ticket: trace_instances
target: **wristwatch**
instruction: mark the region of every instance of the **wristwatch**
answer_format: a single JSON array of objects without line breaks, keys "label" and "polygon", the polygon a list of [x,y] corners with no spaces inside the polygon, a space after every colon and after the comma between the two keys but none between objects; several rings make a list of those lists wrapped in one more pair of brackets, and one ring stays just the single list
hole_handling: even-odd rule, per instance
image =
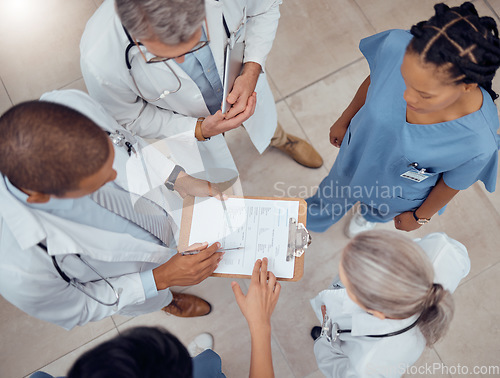
[{"label": "wristwatch", "polygon": [[412,213],[415,220],[418,224],[423,225],[424,225],[430,222],[430,219],[424,218],[418,218],[417,214],[416,216],[416,211],[415,209]]},{"label": "wristwatch", "polygon": [[210,140],[210,137],[205,138],[203,135],[201,126],[203,122],[206,119],[203,117],[199,117],[201,118],[198,118],[195,129],[195,136],[198,141],[203,141]]},{"label": "wristwatch", "polygon": [[185,172],[185,171],[181,166],[177,165],[176,165],[169,176],[165,182],[165,185],[169,190],[174,191],[174,186],[178,176],[180,173],[181,172]]}]

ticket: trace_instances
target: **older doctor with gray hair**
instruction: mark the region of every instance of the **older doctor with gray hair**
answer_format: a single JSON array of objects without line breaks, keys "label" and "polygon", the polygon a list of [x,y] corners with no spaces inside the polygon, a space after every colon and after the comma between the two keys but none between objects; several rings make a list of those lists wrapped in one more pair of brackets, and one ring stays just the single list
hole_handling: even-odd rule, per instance
[{"label": "older doctor with gray hair", "polygon": [[[177,146],[177,160],[189,169],[183,159],[198,155],[203,163],[206,179],[219,181],[229,177],[216,177],[211,172],[231,172],[234,177],[238,172],[222,134],[243,124],[257,150],[261,153],[270,145],[279,148],[301,164],[310,167],[322,166],[321,156],[305,141],[286,133],[278,123],[274,100],[266,78],[265,62],[272,45],[278,25],[280,0],[194,0],[190,1],[172,0],[106,0],[88,22],[81,43],[81,66],[85,82],[91,96],[100,102],[119,123],[134,133],[147,138],[172,138]],[[227,98],[228,111],[222,114],[224,66],[224,57],[227,44],[244,43],[243,67]]]},{"label": "older doctor with gray hair", "polygon": [[381,377],[401,377],[418,359],[426,346],[431,346],[445,336],[454,313],[454,303],[452,294],[470,269],[470,260],[466,249],[462,244],[443,233],[432,233],[420,239],[412,240],[393,231],[381,230],[360,233],[343,249],[339,266],[339,276],[328,289],[321,292],[310,302],[323,327],[313,327],[310,335],[315,339],[314,352],[320,369],[326,377],[338,378]]}]

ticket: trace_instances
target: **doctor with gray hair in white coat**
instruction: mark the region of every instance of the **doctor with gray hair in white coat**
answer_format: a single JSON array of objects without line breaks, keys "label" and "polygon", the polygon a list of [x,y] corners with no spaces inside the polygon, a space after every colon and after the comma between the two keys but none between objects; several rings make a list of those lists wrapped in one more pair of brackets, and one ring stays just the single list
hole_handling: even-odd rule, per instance
[{"label": "doctor with gray hair in white coat", "polygon": [[394,231],[379,230],[360,233],[344,248],[339,265],[339,278],[328,289],[321,292],[310,302],[322,326],[312,328],[311,335],[315,340],[314,351],[320,370],[328,377],[342,378],[389,377],[402,377],[418,359],[426,346],[431,346],[445,336],[454,313],[454,303],[452,294],[470,269],[470,261],[466,249],[462,244],[443,233],[433,233],[414,241]]},{"label": "doctor with gray hair in white coat", "polygon": [[[272,46],[278,25],[280,0],[194,0],[190,1],[172,0],[106,0],[88,22],[80,44],[82,73],[89,92],[120,124],[135,134],[148,138],[177,137],[181,139],[176,147],[177,159],[183,161],[183,156],[200,155],[204,165],[205,179],[218,182],[236,177],[237,171],[223,134],[243,124],[255,148],[261,153],[270,145],[279,148],[303,165],[316,168],[322,165],[321,156],[306,141],[286,133],[278,123],[275,104],[266,76],[265,63]],[[226,113],[222,113],[225,50],[228,44],[240,43],[244,43],[243,67],[227,98],[229,108]],[[186,143],[185,137],[197,143]]]}]

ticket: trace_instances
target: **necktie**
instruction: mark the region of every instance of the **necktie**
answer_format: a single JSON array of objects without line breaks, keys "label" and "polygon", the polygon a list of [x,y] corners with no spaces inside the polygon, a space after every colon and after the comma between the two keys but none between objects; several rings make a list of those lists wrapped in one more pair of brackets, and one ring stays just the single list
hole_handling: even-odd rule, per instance
[{"label": "necktie", "polygon": [[165,210],[155,203],[145,198],[126,191],[120,188],[115,184],[109,183],[90,195],[91,199],[104,208],[136,224],[145,230],[151,233],[168,246],[173,239],[173,234],[168,215]]}]

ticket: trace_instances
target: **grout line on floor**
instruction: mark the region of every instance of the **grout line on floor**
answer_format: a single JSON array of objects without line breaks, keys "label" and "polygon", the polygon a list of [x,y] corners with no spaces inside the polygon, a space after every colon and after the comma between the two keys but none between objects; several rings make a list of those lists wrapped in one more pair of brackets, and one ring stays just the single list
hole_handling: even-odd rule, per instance
[{"label": "grout line on floor", "polygon": [[354,0],[354,3],[363,16],[365,20],[372,29],[372,34],[376,34],[378,32],[376,28],[374,26],[370,21],[369,19],[364,12],[362,7],[358,4],[357,0]]},{"label": "grout line on floor", "polygon": [[13,104],[12,98],[11,98],[9,93],[4,83],[2,78],[0,76],[0,82],[1,82],[4,89],[11,104],[12,107],[14,103]]},{"label": "grout line on floor", "polygon": [[498,261],[492,264],[492,265],[485,268],[481,271],[477,273],[469,278],[461,282],[457,288],[458,290],[458,288],[468,284],[474,279],[490,270],[498,265],[500,265],[500,261]]},{"label": "grout line on floor", "polygon": [[[437,356],[442,365],[446,366],[447,367],[449,366],[444,362],[442,358],[438,352],[433,345],[430,349],[432,349]],[[451,377],[450,373],[449,375],[448,373],[448,377]],[[445,334],[445,336],[443,338],[447,336]]]},{"label": "grout line on floor", "polygon": [[356,59],[337,69],[310,83],[300,88],[281,98],[280,100],[276,101],[276,105],[280,102],[284,101],[291,97],[308,88],[316,84],[321,81],[326,79],[351,66],[365,59],[364,57],[359,57],[361,58]]},{"label": "grout line on floor", "polygon": [[83,79],[83,76],[81,76],[76,79],[57,88],[57,90],[60,90],[64,88],[77,82],[78,81]]},{"label": "grout line on floor", "polygon": [[[271,336],[271,337],[274,341],[278,347],[279,350],[289,369],[292,373],[293,377],[297,378],[296,377],[296,376],[288,358],[287,357],[287,356],[274,332],[273,330]],[[274,356],[272,356],[273,358],[273,360],[275,360]]]}]

